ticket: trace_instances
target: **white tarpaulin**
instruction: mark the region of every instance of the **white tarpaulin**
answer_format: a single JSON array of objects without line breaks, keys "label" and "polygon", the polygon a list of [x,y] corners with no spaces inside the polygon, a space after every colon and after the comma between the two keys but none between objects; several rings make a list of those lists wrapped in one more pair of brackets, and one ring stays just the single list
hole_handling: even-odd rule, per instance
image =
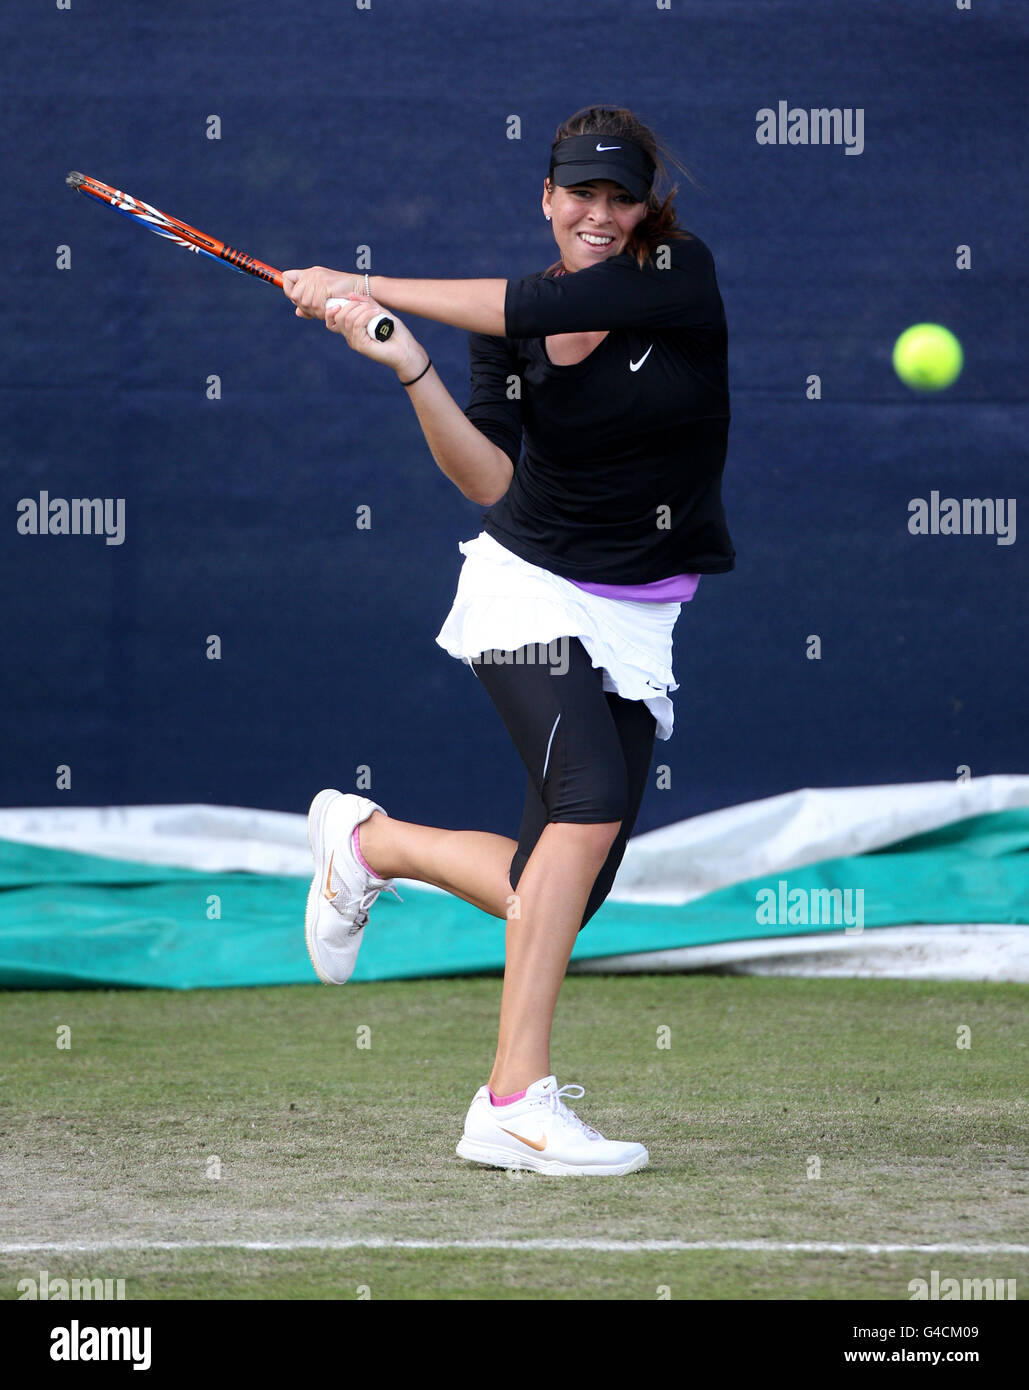
[{"label": "white tarpaulin", "polygon": [[[610,897],[627,901],[682,904],[735,883],[831,859],[856,856],[972,816],[1029,806],[1029,776],[999,775],[959,783],[939,782],[833,789],[804,789],[690,818],[632,838]],[[217,872],[234,871],[306,877],[312,870],[305,815],[221,806],[177,805],[96,808],[70,807],[0,810],[0,838],[106,857]],[[1028,929],[1004,924],[878,928],[856,936],[833,933],[734,942],[594,960],[574,966],[578,971],[716,969],[750,973],[897,975],[928,978],[1029,979]]]}]

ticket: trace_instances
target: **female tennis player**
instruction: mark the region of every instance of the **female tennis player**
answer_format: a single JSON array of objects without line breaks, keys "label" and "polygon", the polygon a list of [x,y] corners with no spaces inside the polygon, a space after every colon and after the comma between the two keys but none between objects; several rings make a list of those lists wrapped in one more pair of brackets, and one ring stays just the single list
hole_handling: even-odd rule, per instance
[{"label": "female tennis player", "polygon": [[[495,706],[528,772],[527,795],[518,838],[403,823],[366,798],[326,789],[311,803],[309,831],[316,869],[308,900],[305,936],[315,971],[328,984],[351,977],[371,905],[400,876],[437,885],[506,922],[506,958],[496,1057],[491,1075],[472,1100],[457,1154],[476,1163],[556,1174],[621,1175],[645,1166],[649,1154],[641,1143],[606,1140],[564,1104],[562,1097],[584,1095],[582,1086],[559,1086],[549,1059],[552,1018],[573,943],[610,892],[645,791],[655,741],[672,733],[672,630],[703,573],[725,572],[735,563],[720,496],[729,422],[726,325],[711,252],[677,222],[673,189],[662,201],[653,189],[668,152],[630,110],[589,106],[557,129],[541,203],[560,256],[548,269],[522,279],[416,280],[308,268],[285,273],[283,287],[300,317],[321,319],[356,351],[393,369],[405,387],[436,463],[466,497],[485,506],[481,534],[458,545],[464,557],[454,603],[436,642],[471,668]],[[463,411],[451,397],[419,343],[400,320],[387,344],[373,342],[364,327],[382,309],[447,324],[470,333],[471,399]]]}]

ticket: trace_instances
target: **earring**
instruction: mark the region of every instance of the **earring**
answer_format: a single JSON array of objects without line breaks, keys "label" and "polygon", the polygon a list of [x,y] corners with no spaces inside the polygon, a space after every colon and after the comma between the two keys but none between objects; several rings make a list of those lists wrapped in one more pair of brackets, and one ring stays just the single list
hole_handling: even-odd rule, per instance
[{"label": "earring", "polygon": [[544,216],[546,216],[546,219],[549,223],[551,220],[551,215],[548,214]]}]

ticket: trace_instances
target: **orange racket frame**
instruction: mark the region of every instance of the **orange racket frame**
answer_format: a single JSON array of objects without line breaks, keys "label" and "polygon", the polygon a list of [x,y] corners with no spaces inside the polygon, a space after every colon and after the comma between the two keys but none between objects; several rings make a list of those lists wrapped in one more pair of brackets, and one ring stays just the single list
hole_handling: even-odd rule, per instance
[{"label": "orange racket frame", "polygon": [[245,252],[209,235],[186,223],[165,213],[125,192],[77,171],[71,171],[65,179],[67,184],[131,218],[139,224],[191,251],[204,254],[221,261],[239,272],[252,275],[278,287],[282,288],[282,272]]},{"label": "orange racket frame", "polygon": [[[66,177],[66,183],[159,235],[190,251],[206,255],[241,273],[249,274],[281,289],[283,282],[282,272],[239,249],[225,243],[125,192],[77,171],[72,171]],[[376,342],[387,342],[394,330],[394,322],[385,314],[377,314],[366,326],[367,335]]]}]

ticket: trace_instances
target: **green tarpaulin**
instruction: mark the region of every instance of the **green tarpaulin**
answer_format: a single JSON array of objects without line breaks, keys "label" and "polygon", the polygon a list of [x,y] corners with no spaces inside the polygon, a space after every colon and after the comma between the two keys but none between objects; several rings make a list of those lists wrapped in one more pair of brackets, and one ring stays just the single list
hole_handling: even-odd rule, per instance
[{"label": "green tarpaulin", "polygon": [[[316,982],[305,950],[303,922],[308,880],[242,872],[212,873],[115,860],[0,840],[0,988],[136,987],[187,988]],[[1029,809],[973,817],[861,856],[835,859],[746,881],[677,907],[607,901],[578,939],[573,960],[741,940],[843,930],[858,917],[865,928],[922,923],[1029,924]],[[458,899],[401,886],[403,903],[384,893],[374,906],[354,981],[462,974],[503,969],[505,925]],[[825,912],[842,906],[847,915],[826,923]],[[841,890],[835,901],[818,890]]]}]

